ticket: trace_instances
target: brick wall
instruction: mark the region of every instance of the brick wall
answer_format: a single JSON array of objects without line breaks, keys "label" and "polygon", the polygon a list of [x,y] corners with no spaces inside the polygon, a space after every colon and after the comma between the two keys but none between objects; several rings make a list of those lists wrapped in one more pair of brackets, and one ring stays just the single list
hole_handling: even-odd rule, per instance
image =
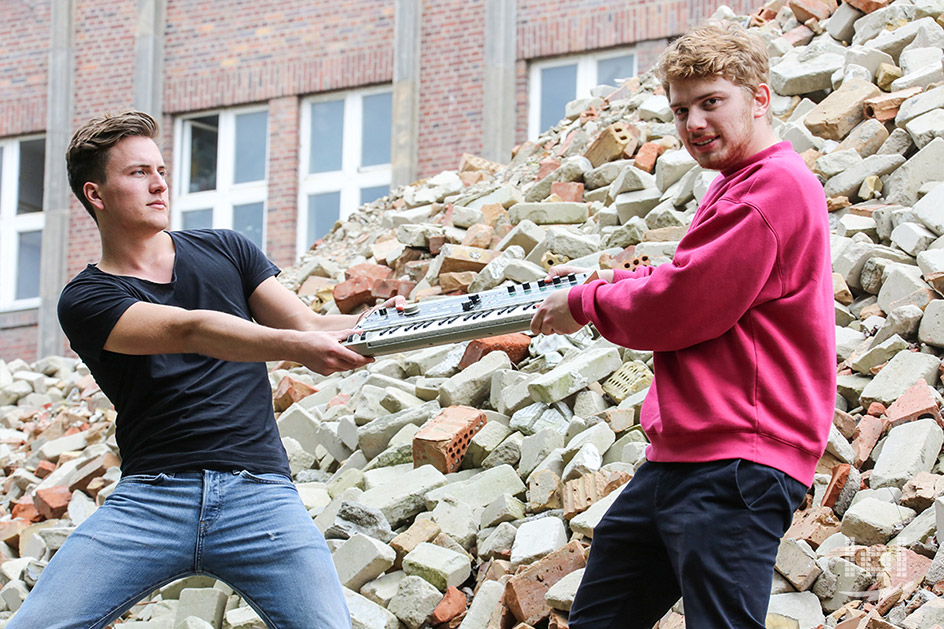
[{"label": "brick wall", "polygon": [[393,74],[393,39],[394,5],[393,0],[334,0],[330,2],[313,2],[309,0],[264,0],[225,2],[214,0],[173,0],[168,3],[165,45],[165,84],[164,105],[166,112],[177,113],[263,101],[298,94],[309,94],[375,83],[391,82]]},{"label": "brick wall", "polygon": [[266,252],[276,264],[285,267],[295,262],[299,175],[299,99],[293,96],[270,100],[269,115],[269,154],[268,177],[267,230]]},{"label": "brick wall", "polygon": [[38,312],[34,309],[30,310],[0,313],[0,358],[8,362],[15,358],[21,358],[29,362],[36,360],[37,354]]},{"label": "brick wall", "polygon": [[[75,44],[76,50],[74,87],[75,103],[74,128],[78,128],[90,118],[106,111],[118,111],[132,107],[135,48],[136,3],[119,0],[77,0],[75,6]],[[71,203],[68,263],[68,277],[74,276],[89,262],[96,262],[100,257],[100,250],[98,232],[92,219],[78,201],[73,199]]]},{"label": "brick wall", "polygon": [[4,2],[2,6],[3,16],[0,20],[0,137],[19,135],[45,130],[46,122],[46,99],[48,63],[50,39],[50,0],[41,1],[37,0],[29,2]]},{"label": "brick wall", "polygon": [[484,87],[484,40],[485,0],[425,0],[423,6],[420,71],[420,102],[418,172],[419,177],[426,177],[446,169],[456,169],[462,152],[479,153],[482,147],[481,131]]}]

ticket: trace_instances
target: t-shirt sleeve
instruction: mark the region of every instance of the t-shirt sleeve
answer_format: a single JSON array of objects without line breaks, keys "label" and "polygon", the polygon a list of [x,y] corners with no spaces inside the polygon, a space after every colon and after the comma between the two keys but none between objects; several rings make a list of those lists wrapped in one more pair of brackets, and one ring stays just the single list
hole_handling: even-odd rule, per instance
[{"label": "t-shirt sleeve", "polygon": [[63,290],[58,303],[58,315],[60,324],[74,351],[84,359],[88,358],[100,361],[104,345],[116,323],[128,308],[139,300],[126,288],[105,279],[97,279],[92,276],[74,280]]},{"label": "t-shirt sleeve", "polygon": [[280,269],[266,257],[264,253],[250,240],[245,235],[233,230],[221,230],[220,234],[226,241],[227,249],[233,253],[242,278],[244,295],[248,298],[263,281],[279,273]]}]

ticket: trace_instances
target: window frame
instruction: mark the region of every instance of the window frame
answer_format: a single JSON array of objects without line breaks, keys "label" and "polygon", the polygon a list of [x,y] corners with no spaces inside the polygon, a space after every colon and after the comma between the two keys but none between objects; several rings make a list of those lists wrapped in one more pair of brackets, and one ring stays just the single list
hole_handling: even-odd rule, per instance
[{"label": "window frame", "polygon": [[633,76],[638,75],[639,61],[635,46],[629,47],[613,48],[592,52],[545,59],[531,62],[528,71],[529,86],[528,91],[528,139],[533,140],[546,130],[541,128],[541,71],[545,69],[573,65],[577,65],[576,92],[572,100],[588,96],[591,89],[597,85],[598,62],[628,55],[633,55]]},{"label": "window frame", "polygon": [[[215,229],[234,229],[234,207],[262,202],[262,221],[261,248],[265,252],[268,232],[268,200],[269,158],[271,147],[270,135],[271,123],[268,104],[200,111],[178,116],[174,121],[176,144],[174,172],[178,174],[171,181],[173,193],[171,224],[173,230],[183,229],[183,214],[189,211],[211,209],[211,226]],[[266,126],[265,169],[263,179],[249,182],[235,183],[236,118],[240,115],[263,111],[267,114]],[[212,115],[218,116],[218,136],[216,162],[216,189],[194,192],[187,191],[191,161],[191,126],[186,122]]]},{"label": "window frame", "polygon": [[[383,84],[370,87],[316,94],[303,98],[300,103],[301,113],[299,129],[299,147],[298,229],[296,235],[296,248],[298,256],[308,250],[312,243],[308,242],[308,218],[309,196],[323,193],[340,192],[339,220],[347,219],[360,205],[360,190],[385,185],[389,187],[392,182],[392,162],[361,167],[363,123],[363,101],[365,97],[385,93],[393,93],[393,84]],[[315,103],[342,100],[344,121],[341,137],[342,149],[341,170],[316,173],[309,173],[311,150],[311,105]],[[392,134],[393,122],[391,114],[390,129]]]},{"label": "window frame", "polygon": [[45,228],[45,212],[41,211],[22,214],[16,214],[19,195],[20,147],[23,142],[46,139],[46,134],[41,133],[0,139],[1,156],[0,173],[0,313],[39,308],[42,295],[25,299],[16,299],[16,289],[19,259],[19,234],[36,231],[42,232]]}]

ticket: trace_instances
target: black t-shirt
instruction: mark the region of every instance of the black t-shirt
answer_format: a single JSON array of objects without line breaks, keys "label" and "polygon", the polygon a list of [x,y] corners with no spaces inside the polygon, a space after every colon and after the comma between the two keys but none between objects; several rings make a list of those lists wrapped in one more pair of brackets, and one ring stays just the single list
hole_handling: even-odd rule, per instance
[{"label": "black t-shirt", "polygon": [[58,305],[59,321],[75,352],[80,356],[117,410],[116,435],[121,454],[123,475],[207,469],[224,470],[245,469],[254,473],[291,473],[274,418],[271,393],[265,363],[225,361],[198,354],[125,355],[102,349],[116,322],[129,306],[139,301],[195,309],[215,310],[251,320],[248,298],[261,282],[280,271],[247,239],[237,232],[220,230],[170,232],[176,250],[172,281],[165,285],[134,277],[110,275],[90,264],[63,289]]}]

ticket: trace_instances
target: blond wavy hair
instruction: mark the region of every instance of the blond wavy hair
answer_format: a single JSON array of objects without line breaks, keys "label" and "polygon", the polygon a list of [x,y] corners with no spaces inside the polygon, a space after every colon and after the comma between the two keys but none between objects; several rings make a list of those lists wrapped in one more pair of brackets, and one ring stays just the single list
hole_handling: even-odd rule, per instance
[{"label": "blond wavy hair", "polygon": [[660,55],[654,70],[668,96],[670,82],[689,79],[709,79],[720,76],[743,88],[753,94],[759,85],[769,82],[769,58],[764,41],[735,22],[711,22],[691,29],[675,41]]}]

